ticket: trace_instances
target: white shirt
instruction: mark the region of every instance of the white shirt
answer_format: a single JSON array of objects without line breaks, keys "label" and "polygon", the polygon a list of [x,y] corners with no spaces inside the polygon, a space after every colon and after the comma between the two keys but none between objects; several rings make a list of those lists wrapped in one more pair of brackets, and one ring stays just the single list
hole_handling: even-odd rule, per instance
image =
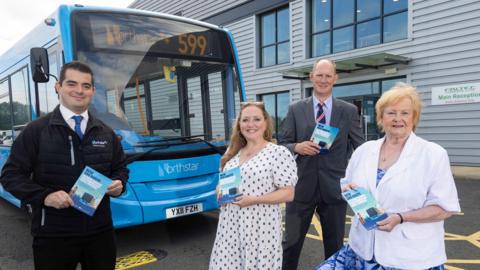
[{"label": "white shirt", "polygon": [[[397,162],[389,168],[377,186],[376,181],[377,167],[380,148],[385,138],[364,143],[354,152],[348,165],[345,178],[341,179],[342,185],[353,182],[369,190],[381,207],[389,214],[412,211],[430,205],[437,205],[449,212],[461,212],[456,188],[450,167],[448,155],[445,149],[438,145],[419,138],[412,131]],[[376,230],[367,231],[359,222],[358,218],[354,216],[349,235],[349,244],[356,253],[365,260],[370,260],[374,255],[377,262],[384,266],[402,269],[426,269],[440,265],[446,262],[446,258],[444,238],[444,221],[422,223],[406,222],[395,226],[391,232]]]},{"label": "white shirt", "polygon": [[[333,99],[331,94],[325,101],[322,108],[325,115],[325,123],[326,125],[330,125],[331,116],[332,112],[332,105]],[[316,121],[316,119],[318,108],[319,101],[315,95],[313,93],[312,97],[313,97],[314,114],[314,118]]]},{"label": "white shirt", "polygon": [[[75,120],[71,117],[78,115],[70,110],[66,107],[61,104],[60,105],[60,111],[62,116],[66,122],[73,131],[75,131]],[[81,130],[83,134],[85,134],[87,123],[89,118],[88,115],[88,110],[85,110],[84,112],[80,114],[83,118],[80,125]]]}]

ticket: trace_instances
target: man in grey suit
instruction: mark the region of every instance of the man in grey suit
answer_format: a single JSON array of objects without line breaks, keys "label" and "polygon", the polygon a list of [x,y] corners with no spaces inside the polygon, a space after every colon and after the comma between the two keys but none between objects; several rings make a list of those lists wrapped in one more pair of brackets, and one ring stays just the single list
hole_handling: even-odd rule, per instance
[{"label": "man in grey suit", "polygon": [[[287,203],[285,220],[286,224],[285,238],[283,244],[283,270],[296,269],[304,240],[315,211],[320,218],[324,246],[325,258],[329,257],[341,248],[343,244],[346,209],[347,203],[342,199],[339,181],[344,175],[349,156],[352,150],[364,142],[357,108],[351,104],[332,97],[332,88],[338,78],[333,60],[322,59],[316,62],[310,76],[314,89],[312,97],[301,100],[290,105],[286,118],[282,124],[282,131],[278,142],[285,146],[293,153],[297,155],[297,160],[299,180],[295,188],[295,197],[293,202]],[[339,133],[328,151],[318,144],[310,141],[311,136],[317,122],[339,128]]]}]

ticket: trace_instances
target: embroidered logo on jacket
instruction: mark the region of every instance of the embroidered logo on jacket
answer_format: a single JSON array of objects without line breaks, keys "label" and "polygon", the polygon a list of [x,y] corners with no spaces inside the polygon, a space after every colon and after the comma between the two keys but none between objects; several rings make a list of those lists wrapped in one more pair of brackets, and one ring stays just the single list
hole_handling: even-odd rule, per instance
[{"label": "embroidered logo on jacket", "polygon": [[99,140],[92,140],[92,142],[91,143],[93,147],[100,147],[104,148],[108,143],[108,141],[106,140],[101,141]]}]

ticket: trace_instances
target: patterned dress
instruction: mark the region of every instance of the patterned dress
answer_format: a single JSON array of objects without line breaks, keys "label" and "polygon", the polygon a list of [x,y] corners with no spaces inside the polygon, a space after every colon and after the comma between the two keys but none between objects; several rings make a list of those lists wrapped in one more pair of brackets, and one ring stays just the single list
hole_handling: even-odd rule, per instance
[{"label": "patterned dress", "polygon": [[[281,269],[282,261],[282,216],[279,204],[257,204],[242,208],[233,204],[222,205],[214,246],[211,255],[209,269],[226,269],[230,270],[241,269]],[[242,182],[239,191],[245,195],[256,196],[268,194],[281,187],[294,186],[297,180],[297,169],[295,161],[287,148],[269,142],[260,152],[240,166]],[[226,163],[224,171],[239,166],[239,153]]]},{"label": "patterned dress", "polygon": [[[376,262],[374,257],[371,261],[366,261],[355,253],[347,243],[344,247],[321,264],[315,267],[314,270],[401,270],[396,268],[383,266]],[[443,270],[445,269],[443,265],[433,267],[427,270]]]},{"label": "patterned dress", "polygon": [[[326,260],[321,264],[315,267],[314,270],[376,270],[401,270],[396,268],[390,267],[386,267],[381,265],[375,261],[375,257],[368,261],[365,260],[356,254],[350,246],[347,244],[336,253]],[[383,177],[385,175],[386,171],[379,168],[377,170],[377,177],[376,182],[377,187]],[[427,270],[444,270],[444,265],[433,267]]]}]

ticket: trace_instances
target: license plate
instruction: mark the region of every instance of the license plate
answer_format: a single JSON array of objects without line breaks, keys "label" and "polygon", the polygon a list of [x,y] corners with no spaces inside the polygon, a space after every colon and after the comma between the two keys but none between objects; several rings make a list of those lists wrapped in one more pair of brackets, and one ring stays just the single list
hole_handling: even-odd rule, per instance
[{"label": "license plate", "polygon": [[176,207],[166,209],[166,215],[167,219],[182,216],[188,215],[196,213],[201,212],[203,211],[203,207],[202,203],[197,203],[195,204],[187,205]]}]

